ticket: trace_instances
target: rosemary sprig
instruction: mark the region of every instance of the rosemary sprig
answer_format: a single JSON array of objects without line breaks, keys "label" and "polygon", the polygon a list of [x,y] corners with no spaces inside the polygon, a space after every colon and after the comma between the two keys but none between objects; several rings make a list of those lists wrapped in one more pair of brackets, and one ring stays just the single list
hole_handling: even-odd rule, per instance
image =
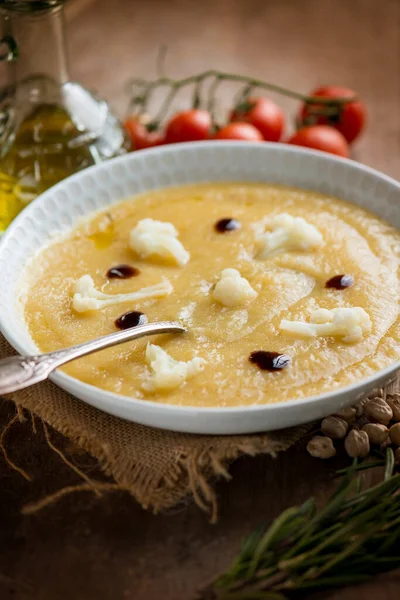
[{"label": "rosemary sprig", "polygon": [[[359,464],[356,459],[351,467],[340,471],[344,478],[322,510],[317,510],[314,500],[310,499],[300,506],[287,509],[266,529],[262,527],[248,538],[237,558],[226,573],[220,576],[200,594],[201,600],[284,600],[318,590],[358,583],[374,575],[400,567],[400,474],[393,474],[395,465],[393,451],[388,447],[385,462],[381,460]],[[360,479],[353,477],[358,470],[385,466],[384,480],[377,485],[365,490],[361,490]]]}]

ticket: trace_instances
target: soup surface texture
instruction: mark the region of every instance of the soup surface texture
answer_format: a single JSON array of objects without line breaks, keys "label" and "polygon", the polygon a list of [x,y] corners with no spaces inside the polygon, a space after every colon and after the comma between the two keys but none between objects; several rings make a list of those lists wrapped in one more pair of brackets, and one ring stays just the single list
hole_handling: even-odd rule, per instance
[{"label": "soup surface texture", "polygon": [[[20,297],[30,333],[41,352],[63,348],[137,324],[141,318],[136,314],[120,318],[128,312],[143,313],[149,321],[174,320],[188,327],[187,334],[156,336],[121,345],[72,362],[63,369],[67,374],[100,388],[139,399],[193,406],[229,406],[271,403],[310,396],[351,384],[397,361],[400,355],[400,331],[398,315],[398,262],[400,233],[362,208],[313,192],[267,184],[215,184],[185,186],[147,193],[117,205],[83,223],[67,237],[59,238],[35,257],[24,274]],[[88,279],[90,275],[96,291],[108,295],[127,294],[153,286],[160,297],[121,298],[92,305],[86,299]],[[170,244],[171,237],[181,245],[176,256],[156,247]],[[161,225],[161,239],[154,231],[154,224],[145,218],[171,225]],[[356,316],[350,311],[326,312],[342,308],[356,309]],[[300,323],[293,327],[286,321]],[[157,292],[164,284],[166,291]]]}]

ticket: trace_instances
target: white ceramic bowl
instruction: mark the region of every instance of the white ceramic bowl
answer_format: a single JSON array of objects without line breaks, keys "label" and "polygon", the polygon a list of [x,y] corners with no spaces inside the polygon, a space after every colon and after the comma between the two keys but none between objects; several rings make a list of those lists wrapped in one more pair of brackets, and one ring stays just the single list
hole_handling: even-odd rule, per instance
[{"label": "white ceramic bowl", "polygon": [[[31,339],[16,303],[16,289],[18,277],[26,262],[58,233],[65,232],[73,228],[79,218],[139,193],[162,187],[196,182],[229,181],[251,181],[280,183],[330,194],[370,209],[400,229],[400,184],[386,176],[363,165],[323,153],[280,144],[236,142],[202,142],[167,146],[130,154],[90,168],[64,180],[31,203],[11,225],[0,243],[0,328],[11,345],[22,354],[36,353],[37,349]],[[396,372],[399,364],[394,365],[350,386],[317,396],[269,405],[259,405],[230,408],[196,408],[156,403],[118,395],[88,385],[57,371],[50,377],[55,383],[75,396],[100,409],[123,418],[156,427],[186,432],[210,434],[229,434],[272,430],[295,425],[323,417],[355,402],[362,396],[381,385]]]}]

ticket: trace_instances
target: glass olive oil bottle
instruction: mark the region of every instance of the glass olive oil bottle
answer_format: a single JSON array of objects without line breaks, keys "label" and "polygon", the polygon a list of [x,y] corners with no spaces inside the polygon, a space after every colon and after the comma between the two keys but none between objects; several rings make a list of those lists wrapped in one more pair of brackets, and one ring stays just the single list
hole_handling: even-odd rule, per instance
[{"label": "glass olive oil bottle", "polygon": [[110,112],[107,104],[90,93],[78,83],[68,81],[62,0],[0,0],[0,25],[3,31],[3,36],[0,42],[0,59],[6,63],[6,83],[0,90],[0,234],[27,203],[59,181],[79,170],[125,151],[126,141],[121,124]]}]

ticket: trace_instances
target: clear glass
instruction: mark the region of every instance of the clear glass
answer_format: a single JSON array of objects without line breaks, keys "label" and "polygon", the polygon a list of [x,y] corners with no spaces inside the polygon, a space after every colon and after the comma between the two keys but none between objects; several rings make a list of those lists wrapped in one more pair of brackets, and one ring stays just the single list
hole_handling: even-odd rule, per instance
[{"label": "clear glass", "polygon": [[120,123],[111,113],[107,104],[95,96],[78,83],[69,81],[68,75],[63,8],[64,1],[58,0],[0,0],[0,21],[2,28],[0,47],[0,59],[6,62],[6,83],[0,90],[0,232],[4,229],[25,204],[65,177],[81,169],[126,151],[126,139]]}]

